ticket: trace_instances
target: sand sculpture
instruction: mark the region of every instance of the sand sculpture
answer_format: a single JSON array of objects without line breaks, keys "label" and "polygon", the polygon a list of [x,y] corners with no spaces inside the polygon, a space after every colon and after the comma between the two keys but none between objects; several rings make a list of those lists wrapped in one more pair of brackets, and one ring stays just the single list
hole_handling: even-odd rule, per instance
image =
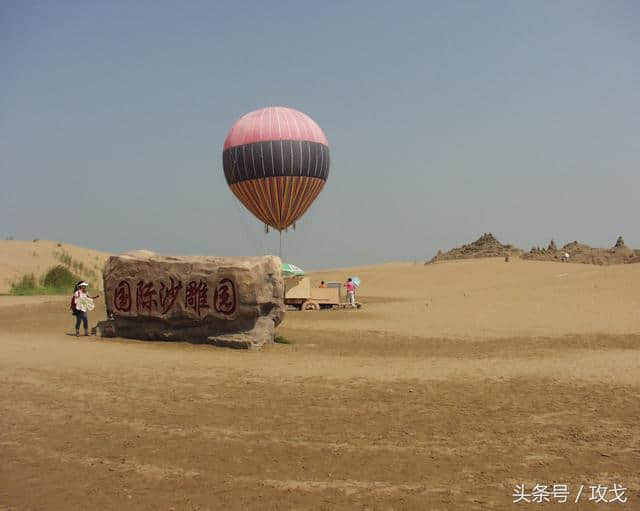
[{"label": "sand sculpture", "polygon": [[500,243],[492,233],[485,233],[479,238],[470,244],[466,244],[443,253],[441,250],[429,261],[424,264],[427,264],[449,260],[480,258],[491,257],[505,257],[505,261],[511,256],[519,255],[522,251],[513,245]]},{"label": "sand sculpture", "polygon": [[274,329],[284,317],[283,284],[280,259],[274,256],[230,258],[218,257],[176,257],[160,256],[148,251],[137,251],[108,258],[104,272],[105,301],[109,320],[98,323],[98,330],[103,337],[121,337],[146,340],[185,341],[248,349],[258,348],[274,339]]},{"label": "sand sculpture", "polygon": [[[511,257],[519,257],[530,260],[549,261],[560,261],[567,260],[573,263],[579,263],[601,265],[640,263],[640,250],[631,249],[626,245],[622,236],[618,236],[615,245],[610,248],[594,248],[577,241],[570,242],[559,248],[552,238],[547,248],[535,246],[527,253],[512,245],[500,243],[491,233],[484,233],[480,238],[473,242],[450,250],[446,252],[439,250],[433,258],[424,264],[436,263],[441,261],[493,257],[503,257],[508,262]],[[563,258],[564,254],[569,254],[569,259]]]},{"label": "sand sculpture", "polygon": [[616,242],[612,248],[595,248],[577,241],[570,242],[558,249],[553,239],[546,250],[539,247],[533,247],[529,252],[522,255],[523,259],[549,261],[562,261],[564,253],[570,255],[569,261],[575,263],[580,263],[601,265],[622,264],[635,263],[640,262],[640,250],[633,250],[626,245],[622,236],[618,236]]}]

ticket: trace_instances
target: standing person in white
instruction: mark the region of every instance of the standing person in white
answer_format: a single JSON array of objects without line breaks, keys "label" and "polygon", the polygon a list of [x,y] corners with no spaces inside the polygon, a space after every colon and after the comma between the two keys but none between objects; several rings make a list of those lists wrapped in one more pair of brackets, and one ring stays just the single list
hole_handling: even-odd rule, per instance
[{"label": "standing person in white", "polygon": [[79,335],[79,330],[81,322],[82,322],[84,328],[85,336],[89,336],[88,323],[88,319],[87,312],[93,310],[95,306],[93,300],[99,298],[99,295],[90,297],[87,292],[88,286],[87,282],[82,281],[76,284],[73,296],[71,302],[71,310],[76,319],[75,329],[77,338]]}]

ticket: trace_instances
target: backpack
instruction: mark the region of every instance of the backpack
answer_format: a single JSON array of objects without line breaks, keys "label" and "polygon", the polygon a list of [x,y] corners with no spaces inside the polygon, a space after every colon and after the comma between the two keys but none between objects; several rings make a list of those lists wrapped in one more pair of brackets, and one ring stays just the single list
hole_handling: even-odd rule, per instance
[{"label": "backpack", "polygon": [[70,306],[70,310],[72,311],[72,315],[77,315],[78,311],[76,308],[75,303],[75,291],[74,294],[72,296]]}]

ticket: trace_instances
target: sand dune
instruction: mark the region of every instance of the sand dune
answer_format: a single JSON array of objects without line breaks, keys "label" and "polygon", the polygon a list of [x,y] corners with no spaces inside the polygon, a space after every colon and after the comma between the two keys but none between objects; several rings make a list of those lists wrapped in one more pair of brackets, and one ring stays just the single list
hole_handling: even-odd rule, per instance
[{"label": "sand dune", "polygon": [[[0,294],[8,292],[12,283],[20,279],[23,275],[32,273],[37,277],[41,276],[52,267],[60,263],[60,254],[69,254],[73,261],[82,263],[84,267],[94,272],[98,277],[93,279],[97,288],[102,288],[101,272],[107,258],[110,254],[69,244],[45,240],[31,241],[4,240],[0,242]],[[88,279],[88,275],[82,275],[83,271],[78,271],[80,278]]]},{"label": "sand dune", "polygon": [[[640,333],[640,265],[600,266],[517,260],[506,263],[500,257],[423,265],[399,263],[311,274],[316,285],[321,280],[345,280],[348,275],[359,275],[363,282],[358,294],[366,306],[360,313],[349,318],[349,330],[374,331],[421,337],[482,338],[525,336],[555,336],[571,334],[614,333]],[[339,331],[345,327],[342,318],[346,311],[324,311],[320,314],[300,313],[290,320],[313,330]]]}]

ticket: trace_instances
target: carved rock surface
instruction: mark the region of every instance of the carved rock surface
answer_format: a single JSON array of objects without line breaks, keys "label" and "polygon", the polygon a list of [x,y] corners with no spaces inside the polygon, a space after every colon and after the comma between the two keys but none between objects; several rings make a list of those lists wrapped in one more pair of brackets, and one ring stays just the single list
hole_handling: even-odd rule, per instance
[{"label": "carved rock surface", "polygon": [[267,342],[273,342],[275,327],[282,321],[284,314],[284,291],[280,258],[272,256],[232,258],[199,256],[195,257],[160,256],[148,251],[137,251],[108,258],[104,271],[105,302],[109,319],[97,325],[103,337],[120,337],[149,340],[186,341],[249,349],[258,348]]}]

